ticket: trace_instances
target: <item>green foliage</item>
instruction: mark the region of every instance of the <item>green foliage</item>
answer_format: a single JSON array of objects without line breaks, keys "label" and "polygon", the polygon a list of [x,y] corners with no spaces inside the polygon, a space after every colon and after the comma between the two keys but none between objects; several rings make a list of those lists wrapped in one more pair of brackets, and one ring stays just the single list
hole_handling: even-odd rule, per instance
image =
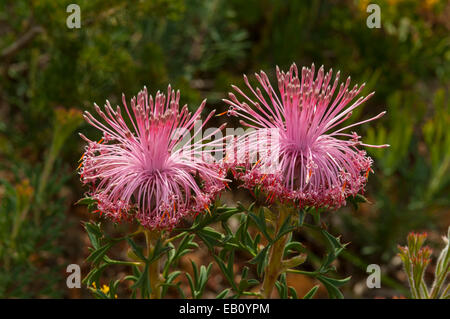
[{"label": "green foliage", "polygon": [[212,263],[210,263],[207,268],[202,264],[199,270],[198,267],[192,260],[191,263],[193,270],[193,278],[189,273],[185,273],[190,285],[191,292],[193,299],[200,299],[202,296],[206,286],[208,279],[208,277],[211,271]]},{"label": "green foliage", "polygon": [[[198,216],[192,228],[183,231],[191,232],[200,238],[209,249],[230,287],[219,293],[218,298],[238,298],[242,296],[260,296],[251,289],[257,285],[261,284],[268,266],[269,252],[272,246],[286,236],[288,239],[284,247],[283,259],[279,265],[281,277],[275,284],[281,298],[297,298],[296,290],[286,285],[286,273],[288,272],[304,274],[321,282],[326,288],[331,298],[344,298],[339,288],[349,281],[350,277],[343,279],[336,279],[328,276],[336,270],[332,264],[338,257],[345,247],[339,240],[323,228],[320,219],[316,219],[316,224],[302,223],[302,229],[306,231],[319,232],[327,244],[326,248],[328,252],[317,270],[312,272],[295,269],[306,261],[306,251],[301,243],[293,240],[292,233],[298,229],[298,217],[294,214],[287,217],[275,234],[272,226],[276,213],[264,208],[257,208],[253,202],[247,208],[241,204],[234,208],[219,207],[219,211],[215,211],[215,207],[211,207],[211,215],[222,220],[222,227],[224,234],[207,227],[209,234],[213,232],[214,236],[204,236],[203,232],[197,225],[205,225],[205,220],[211,220],[210,215]],[[249,267],[245,266],[239,274],[234,271],[236,251],[244,252],[250,257],[247,262],[249,266],[255,265],[254,278],[250,277]],[[227,221],[232,218],[239,218],[239,226],[234,233],[230,228]],[[306,215],[321,214],[307,207],[299,216]],[[251,225],[255,226],[259,232],[256,236],[252,236],[248,229]],[[263,247],[260,243],[262,233],[267,242]],[[316,289],[305,296],[310,299],[317,289]],[[239,284],[234,280],[239,277]],[[223,238],[217,241],[216,238]]]},{"label": "green foliage", "polygon": [[57,287],[64,281],[61,275],[61,268],[65,265],[57,265],[53,267],[45,267],[45,263],[61,254],[61,248],[57,245],[63,232],[65,208],[67,204],[60,190],[68,183],[68,176],[61,176],[53,171],[62,171],[61,162],[56,160],[63,144],[79,124],[80,114],[73,110],[67,112],[63,110],[57,110],[57,117],[63,115],[64,121],[56,119],[53,126],[53,138],[48,148],[43,166],[39,164],[33,166],[23,161],[2,163],[1,168],[13,172],[12,183],[5,179],[0,179],[0,185],[6,190],[1,196],[0,219],[0,297],[19,297],[26,298],[42,296],[55,297],[62,296]]}]

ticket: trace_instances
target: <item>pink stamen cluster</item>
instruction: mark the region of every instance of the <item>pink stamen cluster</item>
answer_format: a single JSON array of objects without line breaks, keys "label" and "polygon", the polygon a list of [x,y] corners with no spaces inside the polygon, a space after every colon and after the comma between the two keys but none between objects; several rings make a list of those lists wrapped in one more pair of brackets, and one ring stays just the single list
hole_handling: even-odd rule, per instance
[{"label": "pink stamen cluster", "polygon": [[[275,199],[292,202],[300,207],[307,206],[337,208],[345,204],[345,199],[350,195],[355,195],[364,189],[373,161],[363,150],[359,150],[358,146],[385,147],[389,145],[369,145],[362,143],[356,133],[343,133],[350,128],[380,118],[385,112],[372,118],[337,129],[339,125],[351,117],[352,111],[371,97],[373,93],[365,97],[360,97],[350,105],[350,103],[365,87],[356,85],[349,90],[350,78],[336,90],[339,83],[339,71],[331,85],[332,69],[325,74],[322,66],[315,77],[314,63],[311,68],[302,68],[301,78],[294,63],[286,73],[277,69],[279,96],[273,89],[266,74],[262,71],[256,77],[267,95],[268,99],[263,94],[259,88],[254,89],[244,74],[244,81],[255,98],[252,99],[236,86],[231,87],[246,100],[240,101],[233,93],[229,93],[229,99],[223,99],[230,107],[227,114],[240,117],[242,124],[254,130],[240,137],[236,148],[247,152],[247,158],[254,158],[261,150],[261,145],[272,143],[272,148],[277,151],[270,156],[260,156],[256,163],[236,160],[230,166],[244,166],[245,170],[233,170],[236,177],[243,181],[243,186],[250,189],[257,186],[266,191],[268,201]],[[277,139],[271,139],[270,143],[260,139],[265,137],[277,135]],[[265,168],[272,165],[277,162],[276,168],[269,172]]]},{"label": "pink stamen cluster", "polygon": [[225,187],[224,172],[214,164],[209,153],[203,149],[207,146],[217,146],[220,141],[204,142],[223,127],[219,128],[211,134],[200,139],[197,135],[214,113],[210,113],[199,130],[190,137],[190,133],[205,106],[205,100],[193,115],[188,110],[186,104],[180,111],[179,106],[180,93],[172,91],[170,85],[166,96],[158,91],[154,101],[145,88],[132,100],[130,109],[123,94],[122,98],[126,117],[122,117],[122,110],[118,105],[115,111],[107,100],[103,111],[95,104],[95,110],[103,121],[97,119],[86,111],[84,117],[88,123],[103,133],[103,139],[97,143],[79,134],[88,143],[80,167],[81,181],[91,187],[88,195],[97,201],[98,211],[116,221],[126,219],[137,218],[144,227],[151,229],[172,229],[184,216],[205,211],[219,192]]}]

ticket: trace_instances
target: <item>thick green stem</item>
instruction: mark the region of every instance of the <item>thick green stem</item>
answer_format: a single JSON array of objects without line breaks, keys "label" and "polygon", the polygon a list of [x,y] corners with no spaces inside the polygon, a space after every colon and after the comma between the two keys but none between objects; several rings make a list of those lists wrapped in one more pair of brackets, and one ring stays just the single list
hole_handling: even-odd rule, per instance
[{"label": "thick green stem", "polygon": [[151,288],[152,290],[150,295],[151,299],[160,299],[161,297],[160,275],[160,267],[159,258],[149,265],[149,273]]},{"label": "thick green stem", "polygon": [[[150,297],[152,299],[161,299],[161,292],[160,269],[160,263],[159,258],[150,263],[148,270],[151,290]],[[145,234],[147,245],[147,257],[150,258],[154,251],[156,243],[161,234],[157,232],[152,232],[145,229]]]},{"label": "thick green stem", "polygon": [[[286,244],[288,238],[288,234],[286,234],[273,244],[270,250],[268,263],[265,270],[264,275],[264,279],[261,294],[262,298],[269,299],[271,295],[276,282],[282,270],[282,263],[283,255]],[[285,221],[289,214],[288,210],[284,207],[280,207],[279,214],[276,223],[275,235],[279,230]]]}]

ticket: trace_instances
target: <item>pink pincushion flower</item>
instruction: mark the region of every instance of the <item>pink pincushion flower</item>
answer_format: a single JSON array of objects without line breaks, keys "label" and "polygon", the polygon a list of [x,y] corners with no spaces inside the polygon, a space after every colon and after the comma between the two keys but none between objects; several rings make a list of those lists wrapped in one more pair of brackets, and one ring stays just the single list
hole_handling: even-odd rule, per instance
[{"label": "pink pincushion flower", "polygon": [[[204,142],[222,128],[219,128],[210,135],[190,143],[198,136],[199,130],[190,138],[190,132],[205,106],[205,100],[193,115],[189,113],[186,104],[180,111],[179,106],[180,94],[173,91],[169,85],[167,96],[158,92],[154,101],[145,88],[131,100],[131,112],[123,94],[122,101],[128,118],[124,119],[119,105],[115,111],[107,100],[103,111],[95,104],[96,111],[103,121],[97,119],[86,111],[84,115],[87,122],[104,133],[100,142],[91,141],[81,134],[82,138],[88,143],[80,167],[81,181],[91,187],[88,195],[97,201],[98,211],[116,221],[136,217],[142,225],[150,229],[172,228],[186,215],[206,210],[213,199],[225,186],[224,174],[211,160],[211,155],[203,149],[206,145],[216,145],[221,141]],[[200,130],[213,115],[213,110],[202,125]]]},{"label": "pink pincushion flower", "polygon": [[[241,124],[251,128],[251,132],[245,134],[238,139],[236,149],[242,153],[227,162],[229,166],[245,165],[246,171],[233,169],[236,176],[243,181],[243,186],[250,189],[257,186],[268,193],[268,202],[276,199],[293,202],[301,207],[306,206],[337,208],[344,204],[347,196],[356,194],[364,189],[368,175],[371,170],[372,160],[357,146],[384,147],[389,145],[378,146],[363,144],[356,133],[344,133],[346,129],[374,120],[382,116],[385,112],[367,120],[338,129],[336,127],[348,119],[354,109],[370,98],[373,94],[359,98],[350,105],[349,104],[361,91],[365,87],[356,85],[349,91],[350,77],[335,94],[339,81],[339,71],[331,85],[332,70],[325,74],[322,66],[315,77],[314,63],[310,68],[303,68],[300,79],[295,63],[286,73],[277,69],[279,96],[273,89],[266,74],[262,71],[255,76],[268,96],[267,100],[259,88],[254,89],[244,74],[245,83],[256,98],[252,99],[235,86],[231,86],[246,100],[240,102],[233,93],[229,93],[229,99],[223,100],[231,106],[227,114],[242,117]],[[259,152],[259,160],[251,163],[247,159],[255,160]]]}]

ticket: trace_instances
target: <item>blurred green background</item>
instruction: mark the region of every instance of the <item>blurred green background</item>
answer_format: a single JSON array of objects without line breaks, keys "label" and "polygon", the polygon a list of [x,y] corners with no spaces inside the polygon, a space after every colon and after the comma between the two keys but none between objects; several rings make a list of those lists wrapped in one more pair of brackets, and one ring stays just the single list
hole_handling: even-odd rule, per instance
[{"label": "blurred green background", "polygon": [[[84,291],[67,289],[65,267],[72,263],[82,264],[87,254],[88,241],[82,230],[81,222],[94,218],[73,203],[84,194],[75,171],[84,146],[76,132],[82,132],[92,138],[100,137],[98,132],[91,130],[81,118],[81,110],[93,110],[93,103],[103,104],[106,98],[118,105],[122,91],[130,98],[146,85],[152,94],[167,87],[168,82],[181,91],[182,101],[194,110],[204,97],[208,99],[208,108],[222,112],[227,109],[222,100],[232,84],[243,86],[242,73],[251,74],[262,69],[274,80],[275,64],[286,70],[293,61],[299,66],[315,64],[342,71],[343,78],[351,74],[353,83],[367,83],[364,94],[375,91],[375,96],[357,110],[351,120],[356,121],[387,110],[387,116],[358,128],[366,144],[389,143],[390,149],[368,151],[375,161],[375,173],[370,176],[366,194],[371,202],[356,210],[349,206],[325,216],[334,234],[342,234],[343,241],[351,243],[337,266],[339,272],[354,276],[343,292],[349,298],[403,296],[406,285],[396,251],[409,231],[429,231],[432,246],[446,230],[450,222],[449,178],[450,174],[450,2],[443,0],[326,1],[222,0],[200,1],[195,0],[113,1],[88,0],[68,1],[40,0],[0,0],[0,297],[62,297],[73,298],[90,296]],[[381,264],[384,276],[382,289],[369,291],[365,288],[366,264]],[[68,29],[66,8],[72,2],[81,7],[81,29]],[[368,3],[377,3],[381,9],[381,28],[370,29],[366,25]],[[311,285],[302,278],[288,278],[298,290]],[[305,242],[314,247],[315,239],[301,234]]]}]

